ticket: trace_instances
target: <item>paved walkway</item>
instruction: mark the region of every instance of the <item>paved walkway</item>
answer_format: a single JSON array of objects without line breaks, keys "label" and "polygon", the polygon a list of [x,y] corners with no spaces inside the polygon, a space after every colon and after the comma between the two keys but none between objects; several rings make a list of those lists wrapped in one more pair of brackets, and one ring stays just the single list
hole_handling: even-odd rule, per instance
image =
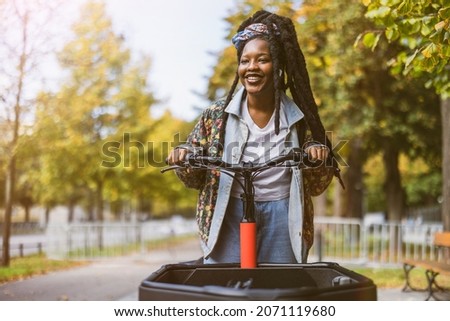
[{"label": "paved walkway", "polygon": [[50,273],[46,275],[37,276],[23,280],[0,285],[0,300],[40,301],[71,300],[88,301],[103,300],[110,301],[126,299],[137,300],[138,286],[145,278],[165,264],[192,260],[201,257],[201,251],[196,241],[189,241],[174,248],[157,250],[141,255],[135,255],[95,261],[88,265],[67,270]]},{"label": "paved walkway", "polygon": [[[165,264],[192,260],[201,257],[201,252],[196,241],[187,241],[187,242],[171,249],[163,249],[144,254],[97,261],[85,266],[63,271],[54,272],[41,276],[37,276],[23,280],[0,285],[0,300],[7,301],[55,301],[62,300],[95,301],[133,301],[138,300],[138,286],[145,278]],[[422,301],[427,297],[425,292],[403,292],[399,289],[378,289],[378,301]]]}]

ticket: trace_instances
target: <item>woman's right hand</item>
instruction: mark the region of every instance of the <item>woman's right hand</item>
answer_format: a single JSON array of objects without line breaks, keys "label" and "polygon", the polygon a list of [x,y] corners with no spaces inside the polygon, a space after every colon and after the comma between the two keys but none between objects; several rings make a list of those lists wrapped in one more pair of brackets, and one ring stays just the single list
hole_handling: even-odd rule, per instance
[{"label": "woman's right hand", "polygon": [[170,165],[179,165],[184,161],[186,156],[188,152],[188,150],[184,148],[174,148],[170,153],[166,160],[166,162]]}]

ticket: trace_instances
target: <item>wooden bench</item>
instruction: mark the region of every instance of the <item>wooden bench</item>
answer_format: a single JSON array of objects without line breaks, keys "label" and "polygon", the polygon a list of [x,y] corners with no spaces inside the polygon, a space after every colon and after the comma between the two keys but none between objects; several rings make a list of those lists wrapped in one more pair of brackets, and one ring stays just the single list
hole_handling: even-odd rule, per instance
[{"label": "wooden bench", "polygon": [[[450,275],[450,232],[439,232],[434,235],[434,244],[436,251],[436,260],[421,260],[407,259],[403,260],[403,268],[405,273],[406,283],[402,291],[412,290],[417,291],[428,291],[428,296],[426,300],[433,298],[436,300],[442,300],[435,294],[438,292],[449,292],[446,289],[438,285],[436,278],[439,274],[446,274]],[[426,289],[419,289],[412,286],[410,282],[410,271],[416,267],[424,268],[428,284]]]}]

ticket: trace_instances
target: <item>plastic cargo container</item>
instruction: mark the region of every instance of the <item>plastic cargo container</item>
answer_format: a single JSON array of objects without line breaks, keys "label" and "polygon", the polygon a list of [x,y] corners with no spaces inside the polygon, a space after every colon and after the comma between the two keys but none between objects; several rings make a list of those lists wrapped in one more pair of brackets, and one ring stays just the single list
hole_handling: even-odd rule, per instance
[{"label": "plastic cargo container", "polygon": [[222,264],[196,265],[179,263],[164,265],[142,282],[139,288],[139,301],[173,301],[180,300],[184,301],[201,300],[249,300],[253,301],[260,300],[291,300],[338,301],[377,300],[377,294],[376,287],[373,281],[359,274],[342,267],[335,263],[285,264],[260,264],[256,269],[242,269],[236,264]]}]

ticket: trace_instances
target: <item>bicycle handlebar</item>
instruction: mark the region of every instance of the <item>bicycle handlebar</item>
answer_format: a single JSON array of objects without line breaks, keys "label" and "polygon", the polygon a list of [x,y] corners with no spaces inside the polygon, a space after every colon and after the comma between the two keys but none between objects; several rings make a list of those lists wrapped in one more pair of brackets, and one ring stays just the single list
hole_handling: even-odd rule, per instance
[{"label": "bicycle handlebar", "polygon": [[233,172],[249,171],[254,172],[271,167],[275,167],[288,161],[294,162],[294,164],[284,165],[290,167],[297,166],[301,164],[312,164],[308,159],[308,155],[299,148],[294,148],[286,154],[275,157],[264,163],[255,164],[251,162],[241,162],[237,164],[233,164],[223,161],[221,157],[216,157],[199,155],[194,153],[190,153],[186,155],[185,159],[181,164],[170,166],[161,170],[161,173],[179,168],[209,169],[221,169]]},{"label": "bicycle handlebar", "polygon": [[240,246],[241,268],[253,268],[257,267],[257,261],[256,238],[257,232],[255,216],[254,198],[255,190],[253,184],[254,178],[263,170],[283,164],[283,166],[290,167],[312,164],[308,159],[308,155],[300,148],[296,148],[291,150],[286,154],[275,157],[264,163],[260,164],[255,164],[251,162],[241,162],[237,164],[231,164],[223,161],[221,157],[202,156],[198,154],[192,153],[187,154],[184,161],[177,165],[171,166],[161,170],[162,173],[171,170],[179,168],[183,168],[219,170],[223,173],[234,178],[243,178],[244,183],[239,179],[235,180],[242,188],[243,192],[241,195],[243,201],[243,207],[244,213],[240,225]]}]

